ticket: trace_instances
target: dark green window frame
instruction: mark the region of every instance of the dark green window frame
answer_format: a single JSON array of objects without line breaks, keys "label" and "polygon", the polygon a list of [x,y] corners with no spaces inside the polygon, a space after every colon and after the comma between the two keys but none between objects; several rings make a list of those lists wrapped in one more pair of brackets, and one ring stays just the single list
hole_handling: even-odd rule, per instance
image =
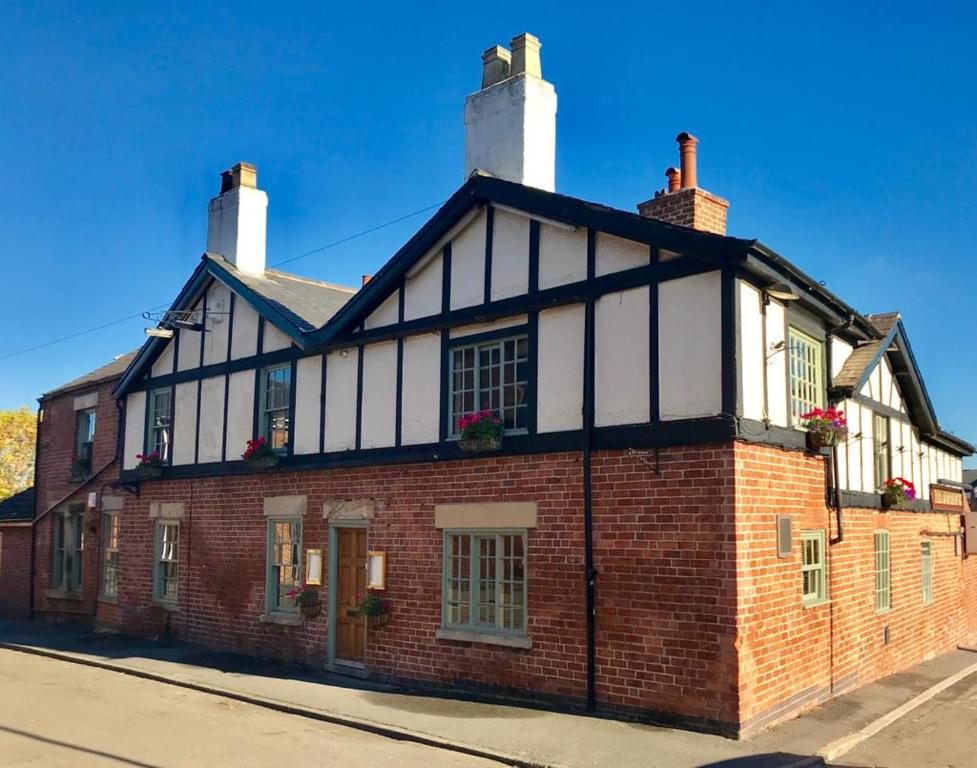
[{"label": "dark green window frame", "polygon": [[180,524],[178,520],[157,520],[155,530],[154,563],[154,596],[157,601],[165,603],[175,603],[179,596],[179,580]]},{"label": "dark green window frame", "polygon": [[298,517],[277,517],[268,519],[267,529],[266,582],[266,611],[293,613],[299,608],[293,599],[286,596],[287,591],[302,584],[302,542],[303,528],[302,519]]},{"label": "dark green window frame", "polygon": [[268,367],[261,370],[259,413],[259,435],[264,437],[270,447],[277,453],[283,454],[287,453],[291,439],[291,389],[294,384],[291,380],[291,364],[287,364]]},{"label": "dark green window frame", "polygon": [[169,463],[171,457],[173,430],[174,389],[169,387],[148,391],[148,422],[147,426],[145,451],[147,455],[158,452],[162,463]]},{"label": "dark green window frame", "polygon": [[70,594],[79,593],[81,589],[82,567],[82,553],[84,549],[84,538],[82,522],[85,505],[74,503],[55,513],[54,520],[52,570],[52,588]]},{"label": "dark green window frame", "polygon": [[517,333],[466,344],[464,337],[452,341],[448,365],[448,432],[449,437],[459,437],[458,421],[461,417],[483,411],[492,411],[501,419],[506,434],[523,434],[529,431],[531,420],[531,410],[535,405],[529,402],[532,387],[530,365],[530,336],[526,333]]}]

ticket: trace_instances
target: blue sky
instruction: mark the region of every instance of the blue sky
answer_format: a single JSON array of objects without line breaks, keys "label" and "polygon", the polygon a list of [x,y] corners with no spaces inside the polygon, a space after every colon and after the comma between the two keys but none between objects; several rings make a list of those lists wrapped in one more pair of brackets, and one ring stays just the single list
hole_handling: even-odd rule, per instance
[{"label": "blue sky", "polygon": [[[194,267],[205,245],[207,200],[217,191],[220,171],[241,159],[258,164],[260,186],[269,192],[269,262],[278,262],[446,199],[462,181],[464,159],[463,100],[479,83],[481,50],[527,30],[541,37],[544,75],[559,91],[557,190],[630,210],[664,183],[663,170],[677,160],[675,134],[686,129],[698,135],[700,186],[730,199],[730,234],[763,240],[864,313],[900,309],[942,425],[965,438],[977,440],[977,415],[972,396],[977,364],[964,341],[974,331],[971,284],[977,238],[977,112],[971,39],[977,12],[964,4],[840,4],[652,3],[596,7],[593,3],[505,4],[456,3],[392,4],[236,3],[218,10],[174,2],[165,4],[57,3],[0,5],[0,234],[7,320],[0,342],[0,356],[167,303]],[[144,320],[134,319],[40,351],[0,360],[0,409],[33,403],[38,394],[141,344]],[[291,271],[350,285],[375,269],[424,222],[421,216],[288,265]]]}]

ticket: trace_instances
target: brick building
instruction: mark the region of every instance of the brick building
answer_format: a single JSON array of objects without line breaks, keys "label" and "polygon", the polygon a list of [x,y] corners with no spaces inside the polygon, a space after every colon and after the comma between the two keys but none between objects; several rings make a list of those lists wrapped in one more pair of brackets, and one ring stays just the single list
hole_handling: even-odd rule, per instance
[{"label": "brick building", "polygon": [[[835,695],[951,648],[976,633],[975,567],[962,536],[961,458],[974,448],[940,428],[898,313],[863,316],[759,241],[726,236],[727,202],[697,186],[696,138],[679,134],[681,169],[668,169],[669,189],[638,205],[638,215],[555,193],[555,89],[541,77],[538,40],[521,36],[484,53],[482,87],[466,101],[466,181],[435,215],[357,291],[271,270],[265,265],[265,196],[252,165],[240,164],[223,174],[219,195],[209,203],[208,249],[161,323],[112,388],[123,417],[120,482],[98,487],[103,531],[114,525],[113,603],[95,602],[98,586],[83,586],[73,603],[108,628],[174,635],[221,648],[306,661],[335,671],[490,690],[745,735]],[[851,428],[844,443],[809,451],[801,414],[830,403],[845,407]],[[468,443],[461,426],[482,409],[496,414],[504,430],[501,445]],[[878,487],[891,476],[911,479],[920,491],[915,502],[884,511]],[[55,573],[37,568],[45,611],[65,612],[65,595],[50,592]],[[322,609],[307,616],[286,593],[304,582],[319,596]],[[390,603],[387,616],[369,620],[357,606],[368,587]],[[261,437],[270,448],[269,468],[242,460],[247,441]],[[38,562],[57,562],[58,537],[39,531]],[[42,503],[66,510],[64,499],[48,492]]]},{"label": "brick building", "polygon": [[15,619],[26,619],[30,613],[30,580],[31,524],[34,513],[34,492],[32,488],[0,501],[0,618]]}]

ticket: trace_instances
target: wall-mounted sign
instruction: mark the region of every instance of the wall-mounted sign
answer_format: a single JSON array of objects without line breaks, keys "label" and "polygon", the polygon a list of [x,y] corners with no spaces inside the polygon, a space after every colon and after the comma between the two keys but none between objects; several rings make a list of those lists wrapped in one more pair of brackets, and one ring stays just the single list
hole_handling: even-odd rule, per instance
[{"label": "wall-mounted sign", "polygon": [[930,485],[930,496],[932,509],[941,511],[962,512],[965,510],[964,503],[963,489],[934,485]]},{"label": "wall-mounted sign", "polygon": [[306,574],[305,583],[309,585],[322,586],[322,549],[306,549]]},{"label": "wall-mounted sign", "polygon": [[382,551],[369,551],[367,565],[367,589],[385,590],[386,553]]}]

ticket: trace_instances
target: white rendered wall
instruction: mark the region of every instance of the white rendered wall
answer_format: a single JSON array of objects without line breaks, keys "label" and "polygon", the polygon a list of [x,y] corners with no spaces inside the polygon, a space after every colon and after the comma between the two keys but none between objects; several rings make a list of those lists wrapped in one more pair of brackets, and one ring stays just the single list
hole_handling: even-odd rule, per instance
[{"label": "white rendered wall", "polygon": [[867,408],[860,408],[860,424],[858,428],[861,433],[861,439],[859,443],[859,449],[861,453],[862,471],[862,490],[866,492],[875,492],[881,481],[875,478],[873,451],[873,412]]},{"label": "white rendered wall", "polygon": [[772,300],[766,307],[766,325],[767,329],[765,354],[766,358],[767,384],[767,415],[772,424],[785,427],[789,425],[789,415],[787,385],[787,353],[786,346],[785,327],[785,310],[782,304]]},{"label": "white rendered wall", "polygon": [[648,265],[650,264],[650,246],[603,233],[598,231],[597,236],[595,262],[595,272],[597,276]]},{"label": "white rendered wall", "polygon": [[585,229],[581,228],[570,230],[543,222],[540,226],[539,261],[539,288],[543,289],[574,282],[585,280],[587,276],[587,234]]},{"label": "white rendered wall", "polygon": [[287,348],[291,345],[290,339],[267,320],[264,325],[262,348],[262,352],[266,353]]},{"label": "white rendered wall", "polygon": [[[647,286],[602,296],[595,302],[595,424],[599,426],[646,423],[650,418],[649,364],[649,290]],[[548,394],[541,389],[540,399]]]},{"label": "white rendered wall", "polygon": [[669,420],[700,417],[719,414],[722,408],[721,341],[722,330],[720,272],[713,272],[662,282],[659,287],[659,365],[660,411],[662,420]]},{"label": "white rendered wall", "polygon": [[[182,371],[199,367],[200,361],[200,350],[202,332],[180,329],[175,332],[179,335],[177,370]],[[202,317],[202,301],[193,308],[197,318]]]},{"label": "white rendered wall", "polygon": [[153,364],[151,370],[152,377],[157,377],[173,373],[174,369],[175,340],[169,340],[166,344],[163,350],[157,359]]},{"label": "white rendered wall", "polygon": [[500,330],[511,327],[525,325],[528,321],[527,315],[517,315],[489,322],[453,327],[449,329],[449,337],[453,339],[493,331]]},{"label": "white rendered wall", "polygon": [[398,322],[399,306],[399,289],[393,292],[376,310],[368,316],[364,322],[364,327],[367,329],[391,325]]},{"label": "white rendered wall", "polygon": [[227,357],[228,334],[230,322],[229,310],[231,292],[224,284],[215,281],[208,290],[207,299],[207,316],[206,325],[207,331],[204,335],[204,364],[208,365],[225,361]]},{"label": "white rendered wall", "polygon": [[173,458],[172,463],[176,465],[191,464],[195,461],[195,451],[197,391],[197,382],[178,383],[175,387],[173,437]]},{"label": "white rendered wall", "polygon": [[230,374],[228,389],[228,410],[226,436],[226,451],[225,460],[239,460],[246,448],[247,441],[253,438],[253,419],[255,374],[254,370],[249,370]]},{"label": "white rendered wall", "polygon": [[486,215],[483,211],[451,241],[450,309],[456,309],[484,303],[485,263],[485,237]]},{"label": "white rendered wall", "polygon": [[296,366],[296,379],[295,414],[293,430],[293,453],[298,454],[318,453],[319,449],[319,441],[321,422],[321,391],[322,355],[298,359]]},{"label": "white rendered wall", "polygon": [[259,317],[256,311],[245,301],[239,297],[235,298],[232,337],[232,359],[237,359],[254,356],[257,352],[257,344]]},{"label": "white rendered wall", "polygon": [[362,413],[361,418],[361,448],[391,447],[395,444],[397,373],[397,343],[393,341],[367,345],[364,349]]},{"label": "white rendered wall", "polygon": [[[576,304],[563,307],[541,311],[538,317],[537,433],[582,429],[584,335],[584,321],[585,313],[583,305]],[[647,401],[647,386],[644,394]]]},{"label": "white rendered wall", "polygon": [[528,293],[529,269],[529,238],[530,222],[529,218],[499,209],[495,209],[493,213],[492,265],[491,278],[491,300],[497,300]]},{"label": "white rendered wall", "polygon": [[403,445],[421,444],[437,442],[439,438],[440,400],[440,333],[429,333],[405,338],[403,354],[402,412],[401,440]]},{"label": "white rendered wall", "polygon": [[854,491],[862,491],[861,439],[857,436],[860,430],[861,420],[861,406],[850,400],[846,400],[843,404],[849,429],[849,435],[846,445],[847,474],[848,478],[847,489]]},{"label": "white rendered wall", "polygon": [[327,368],[325,430],[325,451],[354,450],[356,445],[357,359],[358,349],[353,347],[345,351],[345,357],[340,351],[328,353]]},{"label": "white rendered wall", "polygon": [[422,260],[422,266],[415,271],[408,274],[405,281],[405,320],[409,320],[429,316],[440,313],[442,306],[443,257],[439,254]]},{"label": "white rendered wall", "polygon": [[763,342],[763,318],[761,312],[761,294],[756,288],[742,280],[737,280],[739,323],[740,390],[742,399],[742,414],[745,418],[761,420],[765,417],[763,379],[765,372]]},{"label": "white rendered wall", "polygon": [[128,395],[126,401],[126,412],[124,446],[124,452],[122,464],[124,469],[133,469],[137,464],[136,455],[144,453],[145,445],[146,393],[142,390]]},{"label": "white rendered wall", "polygon": [[202,380],[200,395],[200,409],[198,463],[218,462],[222,460],[222,453],[225,383],[225,376],[217,376]]},{"label": "white rendered wall", "polygon": [[831,377],[832,382],[838,374],[853,351],[853,347],[846,342],[836,337],[831,336]]}]

